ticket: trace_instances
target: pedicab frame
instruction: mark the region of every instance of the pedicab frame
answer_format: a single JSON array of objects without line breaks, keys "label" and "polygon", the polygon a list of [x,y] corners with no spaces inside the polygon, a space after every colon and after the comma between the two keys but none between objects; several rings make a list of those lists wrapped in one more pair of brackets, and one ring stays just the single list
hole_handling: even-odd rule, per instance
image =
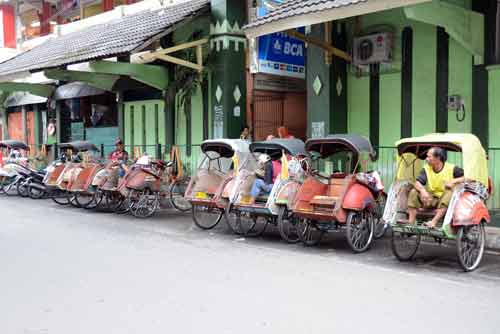
[{"label": "pedicab frame", "polygon": [[[204,156],[199,165],[195,177],[192,178],[186,190],[185,197],[192,203],[192,215],[194,223],[202,229],[212,229],[220,222],[229,201],[227,194],[231,191],[230,187],[234,184],[233,180],[237,174],[239,165],[244,164],[250,154],[249,141],[238,139],[215,139],[204,141],[201,145],[201,150]],[[226,192],[226,197],[223,197],[224,191]],[[232,185],[227,187],[228,183]]]},{"label": "pedicab frame", "polygon": [[[408,261],[413,259],[419,247],[422,237],[428,237],[440,243],[446,240],[456,240],[458,262],[464,271],[472,271],[478,267],[484,254],[485,240],[485,225],[490,222],[490,216],[486,205],[486,201],[492,193],[492,183],[488,176],[488,170],[486,153],[478,138],[471,134],[430,134],[425,136],[402,139],[396,143],[398,157],[396,178],[390,190],[383,218],[385,222],[392,227],[392,249],[395,256],[401,261]],[[441,226],[434,228],[425,227],[422,222],[434,216],[435,210],[418,209],[416,225],[409,225],[404,222],[407,214],[407,203],[406,196],[413,186],[427,152],[432,147],[439,147],[448,151],[461,153],[465,182],[454,187],[453,195]]]},{"label": "pedicab frame", "polygon": [[[245,164],[241,165],[236,178],[231,186],[229,200],[225,215],[226,222],[236,233],[248,236],[258,236],[264,233],[268,224],[277,225],[281,238],[290,243],[294,243],[300,241],[295,229],[295,222],[292,216],[292,209],[297,191],[301,185],[300,174],[304,163],[307,170],[309,156],[305,148],[304,142],[299,139],[274,139],[256,142],[250,144],[251,155]],[[268,154],[275,161],[278,156],[281,161],[281,174],[277,176],[269,195],[260,201],[258,197],[253,204],[248,193],[252,185],[255,179],[254,170],[257,164],[256,159],[259,154]],[[289,175],[287,155],[292,157],[297,167],[297,175]]]},{"label": "pedicab frame", "polygon": [[[63,161],[57,161],[53,162],[52,170],[48,171],[44,179],[44,181],[50,196],[55,203],[62,205],[70,204],[79,208],[80,206],[76,199],[76,195],[69,192],[68,186],[70,186],[73,178],[78,177],[78,171],[71,175],[73,168],[81,168],[81,162],[68,161],[68,157]],[[58,144],[59,151],[69,150],[73,153],[87,152],[90,151],[99,152],[99,149],[92,143],[85,141],[75,141],[71,142]],[[66,174],[71,180],[66,180]]]},{"label": "pedicab frame", "polygon": [[380,207],[384,205],[385,195],[382,189],[375,188],[368,180],[369,174],[356,172],[360,167],[367,170],[369,162],[376,160],[376,153],[368,139],[359,135],[349,134],[337,134],[319,138],[309,139],[306,143],[306,149],[311,155],[319,160],[325,160],[339,153],[344,153],[349,157],[346,161],[346,172],[334,172],[330,175],[324,176],[317,170],[312,171],[298,191],[293,213],[299,220],[299,237],[304,244],[310,246],[317,245],[326,232],[346,230],[346,235],[350,248],[357,253],[366,251],[370,246],[375,238],[375,231],[382,214]]}]

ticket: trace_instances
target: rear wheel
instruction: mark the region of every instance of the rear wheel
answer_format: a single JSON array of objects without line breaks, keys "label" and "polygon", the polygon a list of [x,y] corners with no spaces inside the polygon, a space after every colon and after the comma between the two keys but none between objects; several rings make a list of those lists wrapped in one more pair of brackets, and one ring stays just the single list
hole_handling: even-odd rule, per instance
[{"label": "rear wheel", "polygon": [[181,180],[175,181],[171,184],[169,191],[170,201],[172,206],[176,209],[182,212],[188,212],[191,208],[191,204],[185,197],[185,192],[189,183],[189,177]]},{"label": "rear wheel", "polygon": [[373,215],[369,210],[365,210],[360,212],[354,211],[349,212],[346,223],[347,233],[346,232],[348,244],[354,252],[359,253],[366,251],[370,246],[373,239],[374,229],[374,222]]},{"label": "rear wheel", "polygon": [[38,188],[38,187],[31,185],[30,185],[28,189],[29,197],[33,199],[41,199],[47,193],[43,190]]},{"label": "rear wheel", "polygon": [[67,195],[69,194],[56,192],[56,193],[51,196],[51,199],[56,203],[60,205],[68,205],[69,203],[69,196]]},{"label": "rear wheel", "polygon": [[2,185],[1,189],[2,193],[3,193],[9,196],[16,195],[17,193],[17,182],[19,182],[19,178],[17,177],[12,177],[8,178],[4,178],[2,181]]},{"label": "rear wheel", "polygon": [[265,231],[269,222],[268,218],[263,216],[258,216],[238,211],[238,215],[239,223],[243,235],[247,237],[258,237],[262,235]]},{"label": "rear wheel", "polygon": [[412,260],[418,250],[419,245],[422,237],[418,234],[414,234],[396,231],[393,231],[391,243],[392,251],[398,260],[403,261],[408,261]]},{"label": "rear wheel", "polygon": [[137,200],[134,204],[130,206],[130,210],[134,217],[141,218],[149,218],[155,213],[159,206],[159,194],[155,192],[150,191],[150,189],[146,189],[141,192],[139,192]]},{"label": "rear wheel", "polygon": [[115,192],[106,192],[104,196],[106,205],[106,207],[115,213],[119,214],[123,214],[129,212],[130,208],[129,205],[129,201],[123,196],[119,193]]},{"label": "rear wheel", "polygon": [[297,229],[298,235],[303,244],[307,246],[315,246],[319,244],[325,232],[319,229],[308,219],[302,218],[304,219],[299,219],[297,225]]},{"label": "rear wheel", "polygon": [[284,207],[280,207],[277,220],[278,229],[282,239],[289,243],[296,243],[300,241],[300,238],[298,234],[297,227],[297,219],[293,216],[293,212],[290,210],[288,210],[286,206],[282,206]]},{"label": "rear wheel", "polygon": [[464,271],[468,272],[476,269],[479,265],[483,257],[485,245],[485,232],[484,223],[480,224],[460,227],[457,236],[457,253],[459,262]]},{"label": "rear wheel", "polygon": [[238,211],[234,209],[234,205],[232,205],[229,201],[224,211],[224,217],[227,225],[232,232],[238,235],[240,235],[243,233],[241,229],[239,217],[239,213]]},{"label": "rear wheel", "polygon": [[193,205],[192,208],[192,214],[193,220],[196,225],[197,226],[202,229],[207,230],[214,228],[221,220],[224,213],[219,210],[220,209],[214,208],[210,208],[205,206]]},{"label": "rear wheel", "polygon": [[86,209],[88,206],[92,206],[94,201],[94,195],[85,193],[77,193],[73,196],[75,197],[75,201],[79,207]]},{"label": "rear wheel", "polygon": [[27,181],[23,179],[24,180],[20,180],[17,184],[17,194],[22,197],[24,198],[29,197],[29,195],[28,186],[29,186]]}]

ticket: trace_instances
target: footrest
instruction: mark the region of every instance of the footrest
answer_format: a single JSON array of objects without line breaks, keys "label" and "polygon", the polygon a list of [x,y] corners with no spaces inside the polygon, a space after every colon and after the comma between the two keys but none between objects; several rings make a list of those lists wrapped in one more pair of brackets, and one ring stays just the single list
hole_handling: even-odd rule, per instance
[{"label": "footrest", "polygon": [[338,197],[322,196],[314,196],[314,197],[310,202],[311,205],[318,206],[329,206],[334,207],[338,199]]}]

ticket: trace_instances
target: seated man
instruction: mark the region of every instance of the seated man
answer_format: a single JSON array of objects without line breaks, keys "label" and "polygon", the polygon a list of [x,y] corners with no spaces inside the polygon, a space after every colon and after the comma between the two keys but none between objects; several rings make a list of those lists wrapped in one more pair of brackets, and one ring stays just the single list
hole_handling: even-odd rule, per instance
[{"label": "seated man", "polygon": [[118,163],[120,168],[119,175],[119,177],[123,177],[125,175],[126,171],[126,163],[128,160],[128,153],[129,152],[125,151],[123,142],[120,138],[115,141],[116,149],[112,152],[111,152],[108,158],[110,160]]},{"label": "seated man", "polygon": [[256,174],[256,178],[252,187],[250,195],[254,201],[261,193],[267,194],[271,191],[274,183],[274,179],[273,164],[271,158],[266,154],[260,154],[258,162],[259,166],[255,173]]},{"label": "seated man", "polygon": [[464,174],[463,169],[446,162],[447,154],[444,149],[437,147],[433,147],[428,151],[426,160],[427,164],[422,170],[416,179],[415,186],[409,193],[408,202],[409,224],[415,224],[417,212],[419,208],[437,209],[437,212],[433,219],[425,224],[428,228],[434,228],[445,215],[453,194],[453,186],[464,181]]}]

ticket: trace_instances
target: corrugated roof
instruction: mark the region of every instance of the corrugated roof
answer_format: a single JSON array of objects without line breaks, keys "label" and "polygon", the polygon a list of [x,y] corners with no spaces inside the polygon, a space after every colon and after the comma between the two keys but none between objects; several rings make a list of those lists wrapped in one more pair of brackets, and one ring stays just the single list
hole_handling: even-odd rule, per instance
[{"label": "corrugated roof", "polygon": [[271,12],[244,27],[246,29],[253,28],[268,23],[295,16],[303,15],[346,6],[369,1],[370,0],[289,0]]},{"label": "corrugated roof", "polygon": [[185,19],[198,15],[208,10],[210,6],[210,0],[192,0],[158,10],[142,12],[105,23],[96,25],[77,32],[51,39],[37,47],[0,64],[0,77],[18,72],[39,70],[97,59],[107,58],[135,51],[146,43],[172,26],[179,23]]}]

